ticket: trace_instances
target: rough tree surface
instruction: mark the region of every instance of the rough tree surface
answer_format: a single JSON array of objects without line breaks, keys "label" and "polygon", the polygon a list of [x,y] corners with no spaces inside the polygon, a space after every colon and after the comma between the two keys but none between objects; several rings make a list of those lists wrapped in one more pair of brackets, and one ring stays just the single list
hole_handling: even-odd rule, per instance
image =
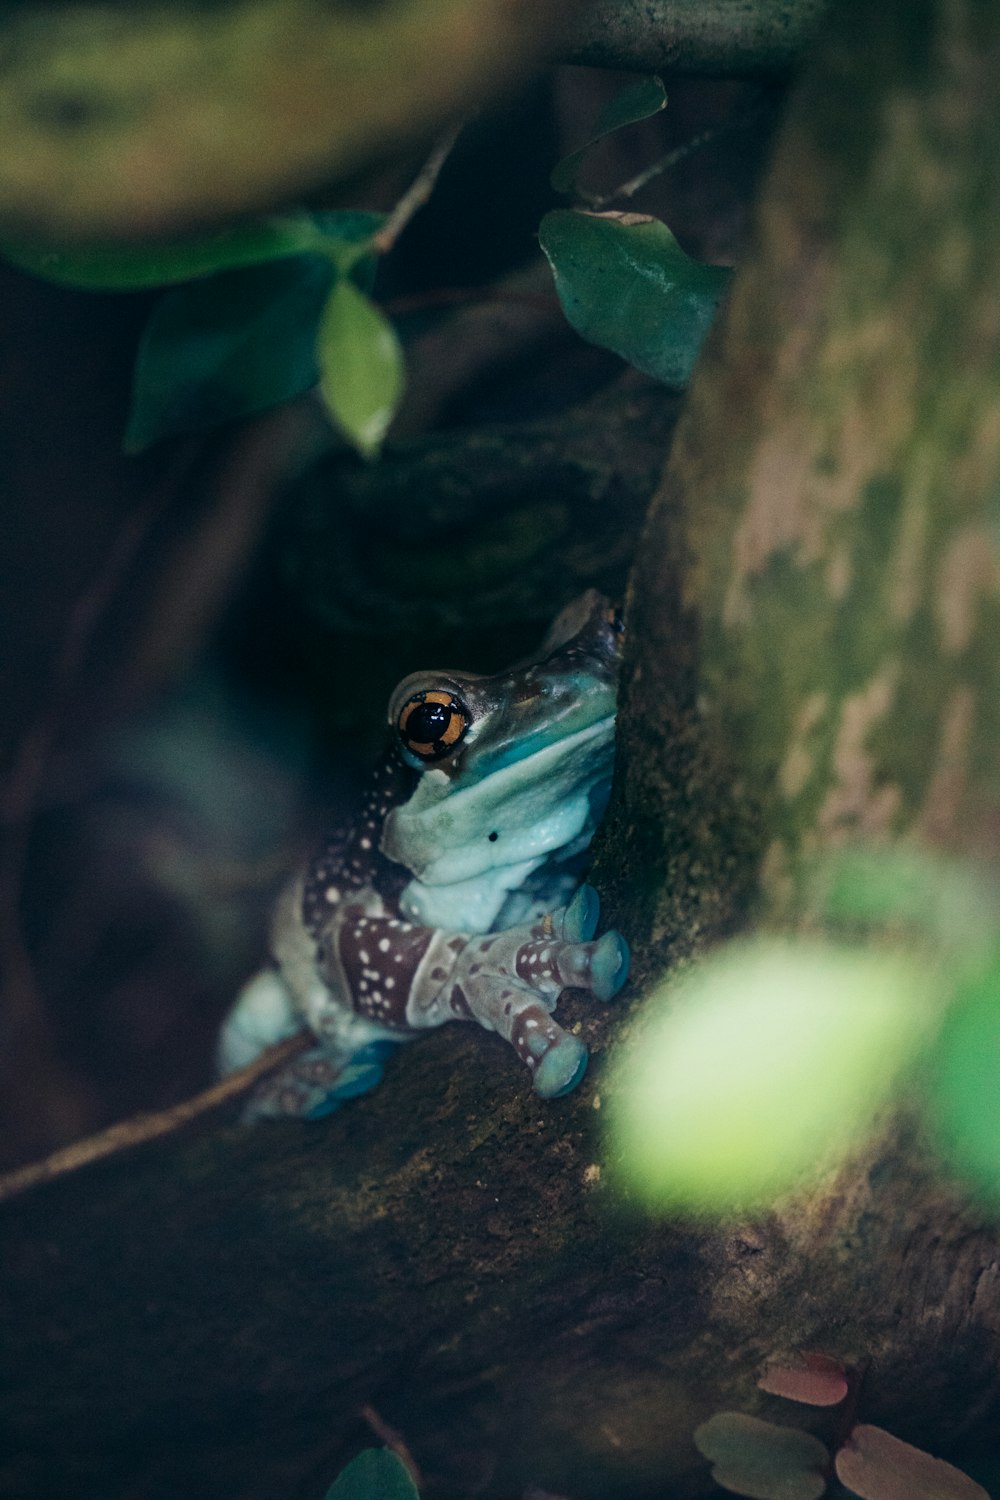
[{"label": "rough tree surface", "polygon": [[[706,1232],[630,1218],[608,1194],[599,1168],[600,1066],[568,1101],[539,1105],[499,1043],[453,1028],[400,1057],[382,1090],[319,1125],[217,1131],[145,1149],[13,1202],[3,1212],[4,1495],[320,1496],[340,1460],[372,1439],[359,1413],[366,1404],[404,1433],[437,1494],[515,1496],[529,1483],[575,1498],[706,1494],[712,1487],[690,1436],[717,1409],[778,1410],[754,1385],[761,1361],[786,1348],[819,1349],[867,1369],[863,1417],[942,1454],[967,1439],[989,1444],[1000,1428],[998,1243],[932,1174],[904,1125],[837,1181],[764,1223]],[[995,497],[1000,476],[1000,181],[993,166],[1000,127],[1000,14],[990,0],[896,0],[877,8],[845,0],[791,110],[762,205],[759,241],[696,380],[640,554],[631,603],[632,655],[624,715],[624,773],[601,864],[623,926],[638,938],[642,973],[734,922],[750,906],[761,861],[766,917],[782,921],[800,857],[855,834],[932,842],[995,859],[998,809],[996,638],[998,618]],[[565,1002],[598,1054],[622,1022]]]}]

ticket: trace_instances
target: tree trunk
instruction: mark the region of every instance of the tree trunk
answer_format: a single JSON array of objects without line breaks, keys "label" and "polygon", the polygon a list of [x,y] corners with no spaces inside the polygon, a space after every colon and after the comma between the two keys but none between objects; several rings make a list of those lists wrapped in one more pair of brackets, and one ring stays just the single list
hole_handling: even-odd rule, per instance
[{"label": "tree trunk", "polygon": [[[861,1416],[938,1452],[1000,1431],[998,1241],[935,1175],[910,1128],[898,1125],[837,1180],[768,1221],[719,1231],[629,1217],[599,1173],[600,1066],[569,1100],[538,1104],[499,1043],[452,1027],[397,1060],[381,1090],[317,1126],[232,1127],[155,1145],[55,1183],[5,1207],[2,1325],[7,1496],[320,1496],[340,1461],[372,1439],[359,1413],[367,1405],[404,1433],[436,1494],[513,1496],[531,1484],[572,1496],[702,1495],[713,1486],[690,1438],[696,1424],[720,1409],[770,1410],[754,1383],[761,1360],[778,1350],[819,1348],[867,1371]],[[761,212],[759,240],[698,373],[639,555],[632,592],[620,788],[600,860],[605,883],[647,975],[743,919],[760,892],[764,920],[787,921],[802,859],[851,837],[917,840],[995,860],[998,830],[997,513],[1000,472],[1000,13],[990,0],[844,0],[785,125]],[[598,1053],[622,1024],[569,999],[563,1005]]]}]

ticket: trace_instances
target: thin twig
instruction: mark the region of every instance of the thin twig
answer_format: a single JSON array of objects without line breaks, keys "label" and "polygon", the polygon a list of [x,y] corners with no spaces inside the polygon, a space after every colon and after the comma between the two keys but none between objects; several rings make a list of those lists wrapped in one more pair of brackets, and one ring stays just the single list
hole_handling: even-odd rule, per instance
[{"label": "thin twig", "polygon": [[140,1113],[79,1141],[42,1159],[0,1177],[0,1202],[105,1158],[178,1131],[193,1121],[238,1099],[260,1080],[313,1044],[311,1033],[303,1032],[268,1049],[251,1064],[182,1103],[154,1113]]},{"label": "thin twig", "polygon": [[385,223],[372,240],[372,247],[376,253],[383,254],[391,249],[407,224],[430,197],[442,168],[465,122],[461,120],[441,135],[411,186],[403,195],[390,213]]},{"label": "thin twig", "polygon": [[372,1406],[366,1405],[360,1409],[360,1414],[367,1423],[376,1437],[397,1456],[404,1465],[418,1490],[424,1486],[421,1472],[404,1439],[400,1433],[385,1422]]},{"label": "thin twig", "polygon": [[749,107],[721,125],[711,127],[678,146],[608,193],[596,196],[587,195],[587,202],[592,209],[599,210],[618,199],[631,198],[653,180],[708,145],[745,126],[760,112],[763,104],[763,97],[757,97]]}]

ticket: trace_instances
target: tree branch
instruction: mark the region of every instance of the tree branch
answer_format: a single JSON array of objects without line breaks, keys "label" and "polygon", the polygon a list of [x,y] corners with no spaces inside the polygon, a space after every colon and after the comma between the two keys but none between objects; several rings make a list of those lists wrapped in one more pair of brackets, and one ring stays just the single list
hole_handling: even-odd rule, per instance
[{"label": "tree branch", "polygon": [[772,76],[787,73],[799,63],[829,0],[731,0],[595,0],[575,24],[558,54],[562,61],[639,72],[728,76]]}]

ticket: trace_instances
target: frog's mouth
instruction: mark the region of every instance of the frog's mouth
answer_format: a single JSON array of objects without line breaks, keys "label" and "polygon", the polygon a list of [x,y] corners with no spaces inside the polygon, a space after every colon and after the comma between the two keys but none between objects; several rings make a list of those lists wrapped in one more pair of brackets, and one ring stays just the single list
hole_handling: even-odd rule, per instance
[{"label": "frog's mouth", "polygon": [[613,711],[581,727],[554,737],[544,729],[518,744],[516,757],[506,745],[488,758],[474,784],[459,790],[450,789],[445,774],[425,773],[409,802],[387,816],[380,848],[388,858],[403,865],[425,886],[455,886],[489,875],[500,891],[510,890],[555,852],[580,845],[593,832],[613,766],[615,717]]}]

